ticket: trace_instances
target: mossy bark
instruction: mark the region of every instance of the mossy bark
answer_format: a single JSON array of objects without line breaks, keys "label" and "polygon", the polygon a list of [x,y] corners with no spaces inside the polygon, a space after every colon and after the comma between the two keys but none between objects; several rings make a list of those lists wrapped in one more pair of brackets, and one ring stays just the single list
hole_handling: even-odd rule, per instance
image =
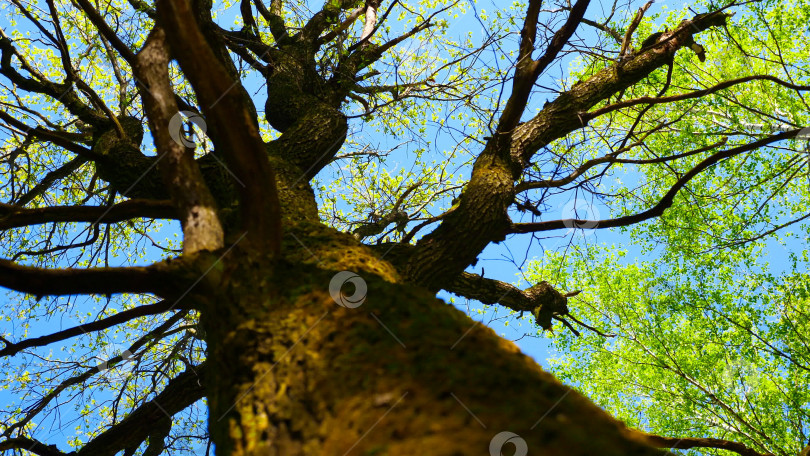
[{"label": "mossy bark", "polygon": [[[300,261],[283,260],[272,262],[250,257],[250,252],[237,252],[209,281],[210,289],[221,290],[209,296],[202,310],[211,374],[207,387],[210,411],[209,427],[219,455],[487,455],[493,438],[503,430],[515,433],[526,442],[530,454],[567,455],[650,455],[658,452],[626,438],[623,425],[576,392],[558,382],[512,344],[419,287],[400,283],[390,267],[362,246],[342,264],[344,236],[336,233],[332,240],[323,232],[309,242],[337,247],[331,260],[326,248],[312,248],[325,256],[318,264],[338,268],[351,265],[368,288],[361,306],[353,308],[338,304],[329,293],[335,270]],[[354,294],[349,286],[344,286],[344,294]]]}]

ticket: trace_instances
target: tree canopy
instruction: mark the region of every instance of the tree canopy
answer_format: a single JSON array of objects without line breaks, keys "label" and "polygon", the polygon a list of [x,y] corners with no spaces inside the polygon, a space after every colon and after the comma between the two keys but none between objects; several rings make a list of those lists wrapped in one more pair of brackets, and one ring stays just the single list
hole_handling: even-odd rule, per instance
[{"label": "tree canopy", "polygon": [[[196,454],[244,455],[387,454],[661,454],[656,448],[695,454],[808,455],[810,359],[807,224],[810,190],[810,56],[810,4],[805,0],[698,1],[685,5],[589,0],[500,4],[469,1],[295,0],[11,0],[0,6],[0,237],[0,286],[9,289],[2,302],[0,452],[46,456]],[[478,310],[494,306],[509,311],[507,323],[551,343],[550,375],[512,345],[437,296],[447,292]]]}]

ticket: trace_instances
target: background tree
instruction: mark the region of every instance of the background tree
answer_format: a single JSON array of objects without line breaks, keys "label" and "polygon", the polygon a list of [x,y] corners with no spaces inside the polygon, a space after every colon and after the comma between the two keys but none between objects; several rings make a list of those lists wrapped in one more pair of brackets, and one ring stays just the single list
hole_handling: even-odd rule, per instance
[{"label": "background tree", "polygon": [[[728,253],[724,261],[747,259],[752,245],[806,219],[804,165],[807,59],[799,44],[807,35],[808,5],[761,2],[698,5],[667,16],[648,5],[518,3],[488,12],[473,3],[330,0],[324,3],[243,0],[237,4],[184,0],[108,2],[11,0],[0,38],[0,71],[4,83],[1,120],[5,134],[1,218],[6,259],[0,260],[0,285],[13,290],[2,312],[13,323],[0,351],[16,401],[3,410],[1,449],[45,455],[76,454],[98,455],[209,452],[235,454],[497,454],[507,442],[536,454],[656,454],[650,446],[723,448],[743,454],[795,454],[806,443],[801,371],[802,326],[784,326],[806,313],[806,299],[793,299],[770,355],[792,360],[777,367],[767,404],[783,406],[796,426],[736,420],[723,397],[712,404],[689,403],[706,416],[703,426],[684,427],[687,412],[633,417],[616,401],[612,409],[635,427],[666,431],[660,436],[629,429],[543,370],[503,339],[434,297],[440,290],[531,315],[538,326],[592,327],[594,336],[566,343],[584,347],[631,323],[608,318],[633,308],[648,326],[668,316],[673,327],[647,327],[646,335],[670,334],[686,318],[699,343],[711,336],[710,321],[737,321],[744,334],[761,334],[739,319],[765,305],[732,306],[733,289],[713,298],[708,319],[694,317],[696,306],[661,287],[661,306],[624,308],[610,286],[620,266],[583,279],[599,253],[586,244],[584,262],[553,254],[534,267],[531,286],[523,290],[470,269],[488,245],[528,238],[546,245],[545,233],[638,226],[633,238],[664,241],[670,260],[701,243]],[[619,387],[566,370],[560,373],[602,399],[621,394]],[[706,381],[670,364],[654,366],[680,375],[681,398]],[[721,407],[740,431],[721,436],[711,413]],[[575,303],[585,322],[569,314],[569,299],[579,288],[591,290]],[[548,207],[570,199],[573,214],[561,217]],[[595,356],[580,364],[599,372],[610,367]],[[605,218],[581,216],[583,200],[593,213],[608,210]],[[551,70],[571,62],[574,68],[555,80]],[[458,23],[481,32],[461,35],[451,27]],[[182,243],[160,239],[182,230]],[[671,317],[679,305],[690,317]],[[724,357],[719,341],[710,356]]]},{"label": "background tree", "polygon": [[[634,244],[628,249],[601,246],[593,243],[546,256],[529,267],[528,279],[546,279],[559,288],[584,290],[570,305],[583,323],[596,328],[597,332],[584,331],[580,338],[567,331],[555,335],[559,353],[551,369],[630,425],[672,436],[703,436],[743,443],[756,454],[796,455],[808,444],[807,411],[807,330],[806,267],[807,136],[803,131],[796,147],[764,148],[721,164],[695,177],[656,223],[639,224],[627,231]],[[783,12],[770,10],[767,5],[756,6],[739,18],[738,28],[726,27],[726,38],[703,43],[707,59],[704,65],[675,67],[670,84],[683,88],[708,73],[719,80],[768,71],[773,62],[795,62],[795,68],[806,68],[807,59],[787,36],[807,36],[807,25],[792,20],[807,17],[806,7],[790,3]],[[644,143],[654,150],[702,137],[760,138],[807,123],[804,100],[775,88],[762,98],[760,89],[746,84],[725,95],[678,102],[666,108],[690,119],[671,134],[650,136]],[[648,168],[639,190],[620,196],[628,213],[637,213],[652,205],[688,168]],[[627,261],[637,249],[655,252],[645,261]],[[608,194],[621,194],[622,188],[614,180],[600,190]],[[681,438],[668,441],[680,448],[692,447],[696,441]],[[664,109],[652,117],[664,120],[669,114]],[[649,114],[663,107],[651,106]]]}]

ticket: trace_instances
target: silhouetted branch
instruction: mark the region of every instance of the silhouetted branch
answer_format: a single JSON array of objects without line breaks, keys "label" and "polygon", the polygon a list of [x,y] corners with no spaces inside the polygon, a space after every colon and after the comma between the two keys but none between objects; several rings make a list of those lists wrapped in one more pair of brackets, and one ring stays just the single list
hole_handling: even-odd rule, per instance
[{"label": "silhouetted branch", "polygon": [[153,293],[161,296],[165,296],[181,292],[171,278],[172,267],[165,262],[145,267],[122,267],[79,269],[47,269],[20,265],[0,258],[0,286],[37,296],[55,295],[130,293]]},{"label": "silhouetted branch", "polygon": [[34,347],[44,346],[59,341],[91,332],[100,331],[142,316],[151,315],[167,312],[177,305],[174,301],[169,301],[165,300],[154,304],[143,305],[130,309],[121,312],[112,316],[54,333],[44,336],[23,340],[19,342],[13,343],[6,341],[7,345],[0,350],[0,357],[5,356],[12,356],[24,349]]},{"label": "silhouetted branch", "polygon": [[165,201],[138,199],[131,199],[108,207],[98,206],[66,206],[46,207],[29,209],[14,205],[0,203],[0,230],[47,223],[66,222],[84,222],[93,224],[102,223],[115,223],[136,218],[171,219],[177,219],[177,211],[169,201]]},{"label": "silhouetted branch", "polygon": [[772,453],[760,453],[740,443],[726,440],[711,438],[696,438],[688,437],[680,438],[659,436],[634,429],[627,429],[630,436],[644,442],[651,446],[658,448],[676,449],[707,448],[721,449],[737,453],[742,456],[773,456]]},{"label": "silhouetted branch", "polygon": [[525,233],[545,231],[582,226],[587,226],[591,229],[600,229],[627,226],[660,216],[671,206],[677,193],[691,180],[703,171],[723,160],[779,141],[795,137],[801,130],[793,130],[768,137],[745,145],[722,151],[710,156],[680,177],[659,202],[651,208],[640,213],[611,219],[599,220],[589,220],[571,219],[547,221],[541,222],[512,224],[509,233]]}]

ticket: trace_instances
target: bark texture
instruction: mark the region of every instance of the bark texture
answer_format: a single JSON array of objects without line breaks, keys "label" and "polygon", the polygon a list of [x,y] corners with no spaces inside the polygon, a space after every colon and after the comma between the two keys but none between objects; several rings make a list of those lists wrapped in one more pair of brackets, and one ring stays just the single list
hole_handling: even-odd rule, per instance
[{"label": "bark texture", "polygon": [[335,303],[327,288],[333,274],[313,266],[285,263],[264,266],[244,261],[231,272],[227,267],[224,281],[215,285],[228,289],[204,314],[211,368],[216,372],[207,385],[211,407],[211,433],[223,455],[340,455],[344,454],[435,455],[463,455],[486,454],[493,436],[503,431],[513,432],[526,441],[531,454],[566,455],[653,455],[659,452],[627,438],[624,427],[575,391],[553,379],[513,345],[422,289],[410,285],[393,283],[366,273],[367,297],[360,307],[348,308]]}]

